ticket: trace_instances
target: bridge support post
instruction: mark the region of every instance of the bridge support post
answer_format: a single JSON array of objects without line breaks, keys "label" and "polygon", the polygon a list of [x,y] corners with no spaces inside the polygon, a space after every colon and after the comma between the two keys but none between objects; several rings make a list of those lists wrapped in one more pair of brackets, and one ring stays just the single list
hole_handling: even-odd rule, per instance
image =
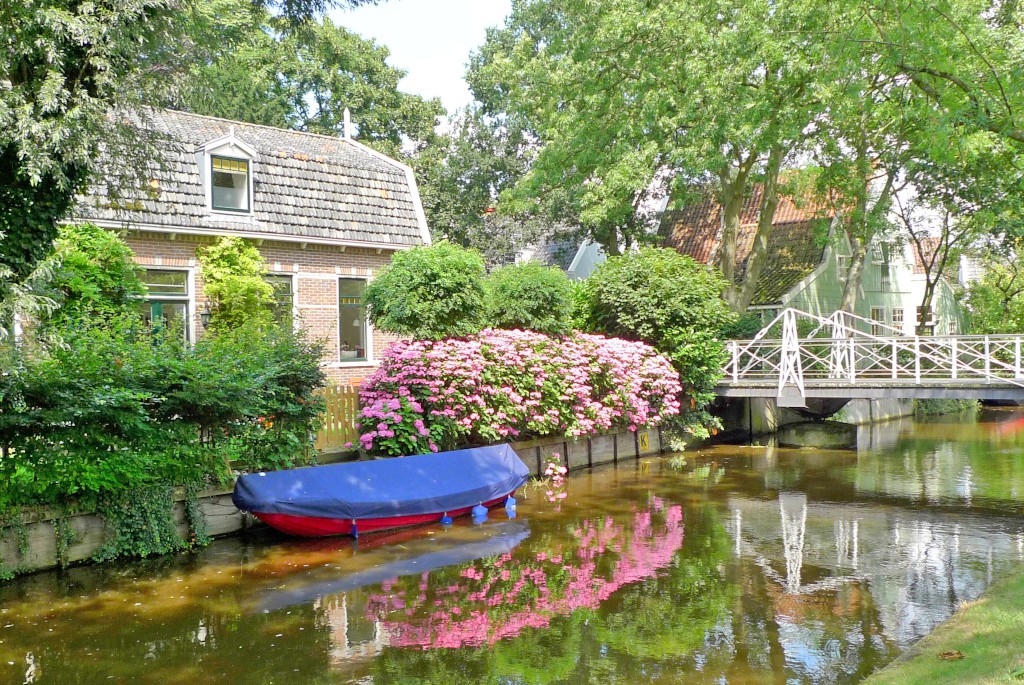
[{"label": "bridge support post", "polygon": [[1016,337],[1014,342],[1015,344],[1015,361],[1014,365],[1015,379],[1021,379],[1024,375],[1022,375],[1021,354],[1021,337]]},{"label": "bridge support post", "polygon": [[950,339],[951,373],[951,377],[954,381],[958,378],[957,361],[958,357],[957,352],[957,340],[955,337]]},{"label": "bridge support post", "polygon": [[920,348],[920,338],[915,335],[914,340],[914,355],[915,377],[915,383],[920,384],[921,380]]}]

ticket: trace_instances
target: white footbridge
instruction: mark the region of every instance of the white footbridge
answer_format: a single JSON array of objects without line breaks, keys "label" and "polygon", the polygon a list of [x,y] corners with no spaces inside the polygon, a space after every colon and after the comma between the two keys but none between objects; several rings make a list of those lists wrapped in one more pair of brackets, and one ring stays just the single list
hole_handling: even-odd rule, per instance
[{"label": "white footbridge", "polygon": [[789,308],[783,311],[752,339],[727,342],[728,358],[717,391],[720,396],[774,398],[780,406],[803,407],[808,399],[951,398],[1024,401],[1024,368],[1022,364],[1023,335],[964,335],[910,336],[895,328],[840,310],[826,318]]}]

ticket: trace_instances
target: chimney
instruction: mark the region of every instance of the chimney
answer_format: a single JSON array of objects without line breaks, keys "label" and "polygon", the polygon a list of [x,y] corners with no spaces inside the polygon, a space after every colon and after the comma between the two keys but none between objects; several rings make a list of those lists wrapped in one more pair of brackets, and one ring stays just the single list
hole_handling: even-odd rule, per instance
[{"label": "chimney", "polygon": [[344,110],[343,119],[343,132],[345,140],[351,140],[353,137],[352,121],[351,120],[350,110],[346,107]]}]

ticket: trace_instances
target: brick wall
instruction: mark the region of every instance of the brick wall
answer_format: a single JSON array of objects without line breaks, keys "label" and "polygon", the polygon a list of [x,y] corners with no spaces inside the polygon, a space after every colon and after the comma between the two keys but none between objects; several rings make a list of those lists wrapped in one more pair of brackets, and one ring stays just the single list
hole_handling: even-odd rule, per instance
[{"label": "brick wall", "polygon": [[[372,372],[385,348],[398,337],[370,329],[371,354],[369,362],[341,362],[339,355],[339,326],[338,279],[342,277],[371,278],[375,272],[390,261],[392,251],[330,246],[309,244],[304,248],[298,243],[265,241],[257,245],[273,273],[293,276],[296,323],[325,344],[324,370],[332,382],[347,382],[362,379]],[[189,269],[193,275],[192,316],[191,329],[194,335],[202,335],[202,327],[197,313],[203,310],[206,301],[195,248],[213,243],[212,237],[176,235],[130,230],[125,237],[139,264],[148,267]]]}]

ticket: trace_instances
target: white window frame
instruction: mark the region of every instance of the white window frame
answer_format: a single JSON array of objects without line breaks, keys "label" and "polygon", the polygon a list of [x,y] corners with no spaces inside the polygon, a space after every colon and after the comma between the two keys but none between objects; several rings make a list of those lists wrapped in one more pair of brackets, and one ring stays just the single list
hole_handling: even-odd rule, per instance
[{"label": "white window frame", "polygon": [[372,278],[356,274],[339,274],[334,279],[336,288],[335,297],[335,303],[337,315],[335,329],[337,349],[336,360],[330,365],[339,367],[362,366],[368,366],[376,364],[374,353],[374,342],[373,327],[367,315],[364,321],[366,336],[366,354],[364,359],[358,359],[344,360],[340,358],[342,340],[341,333],[340,281],[343,279],[348,280],[362,280],[368,285]]},{"label": "white window frame", "polygon": [[143,271],[173,271],[186,273],[186,280],[187,294],[183,296],[170,295],[164,296],[155,296],[145,295],[138,298],[143,301],[148,302],[154,299],[185,302],[187,306],[186,327],[187,343],[195,344],[197,333],[196,319],[198,315],[196,303],[195,267],[168,266],[152,264],[138,264]]},{"label": "white window frame", "polygon": [[836,257],[838,279],[844,282],[848,280],[849,274],[849,256],[844,254],[837,254]]},{"label": "white window frame", "polygon": [[[871,306],[870,311],[870,319],[872,323],[871,335],[880,337],[886,335],[886,325],[887,321],[886,308],[883,306]],[[875,314],[880,312],[880,318]]]},{"label": "white window frame", "polygon": [[[254,215],[256,200],[254,179],[258,170],[257,150],[235,136],[235,126],[231,125],[229,134],[204,145],[197,157],[205,194],[206,209],[209,214],[221,218],[248,218]],[[215,156],[248,161],[248,210],[214,209],[212,199],[212,159]]]},{"label": "white window frame", "polygon": [[891,315],[892,327],[899,329],[901,332],[905,332],[904,307],[895,307],[891,309]]},{"label": "white window frame", "polygon": [[[252,177],[253,165],[252,160],[246,157],[231,156],[213,151],[206,157],[209,168],[210,208],[212,212],[241,215],[251,215],[253,206],[253,184]],[[218,207],[213,205],[214,186],[213,181],[214,172],[213,165],[215,158],[233,162],[244,162],[246,166],[246,204],[245,208]]]}]

